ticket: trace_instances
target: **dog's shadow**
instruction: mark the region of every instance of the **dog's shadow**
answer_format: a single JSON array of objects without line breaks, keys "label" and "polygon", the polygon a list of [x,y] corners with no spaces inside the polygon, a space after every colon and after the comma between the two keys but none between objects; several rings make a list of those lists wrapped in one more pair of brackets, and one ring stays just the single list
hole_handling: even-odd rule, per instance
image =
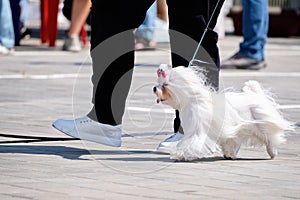
[{"label": "dog's shadow", "polygon": [[[180,161],[172,160],[168,154],[162,154],[158,153],[154,150],[106,150],[89,150],[80,148],[64,146],[50,145],[0,145],[0,154],[20,154],[43,155],[53,155],[61,157],[66,159],[73,160],[89,160],[93,159],[98,160],[133,162],[167,162],[171,163],[173,162],[177,163],[178,162],[183,163],[187,161]],[[218,157],[204,158],[198,160],[190,161],[189,163],[209,162],[232,161],[255,161],[270,160],[265,158],[238,158],[234,160],[227,160],[223,157],[217,156]],[[93,154],[93,158],[81,158],[84,156],[89,156]],[[109,154],[112,157],[108,157]]]},{"label": "dog's shadow", "polygon": [[[154,161],[168,162],[181,163],[200,163],[219,162],[224,162],[229,161],[227,162],[233,161],[231,162],[246,161],[251,161],[249,162],[259,161],[272,160],[269,158],[245,158],[227,159],[223,158],[225,157],[219,156],[207,158],[203,158],[195,160],[190,161],[182,160],[174,160],[170,159],[169,155],[165,154],[164,155],[166,156],[156,157],[138,157],[140,158],[134,157],[121,157],[105,158],[100,160],[104,160],[123,161],[129,161],[133,162],[133,161],[137,162]],[[135,154],[140,153],[147,154],[161,154],[154,151],[131,151],[127,151]]]},{"label": "dog's shadow", "polygon": [[[193,163],[203,162],[201,163],[208,162],[215,162],[222,161],[222,162],[226,161],[230,162],[233,161],[231,162],[240,161],[248,161],[252,162],[255,161],[259,161],[272,160],[269,158],[244,158],[228,159],[223,158],[225,157],[219,156],[214,156],[216,157],[203,158],[191,161],[187,161]],[[176,161],[174,162],[188,162],[186,161],[174,160]]]}]

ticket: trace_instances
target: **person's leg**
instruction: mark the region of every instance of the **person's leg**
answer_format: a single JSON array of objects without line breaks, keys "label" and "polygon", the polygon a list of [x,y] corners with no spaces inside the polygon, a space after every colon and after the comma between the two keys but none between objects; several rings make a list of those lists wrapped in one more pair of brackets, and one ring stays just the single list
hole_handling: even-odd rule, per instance
[{"label": "person's leg", "polygon": [[[167,1],[169,10],[170,37],[172,56],[172,67],[183,66],[188,66],[190,62],[202,35],[211,16],[211,15],[217,4],[217,0],[206,0],[200,1],[194,0],[189,4],[182,1],[174,1],[171,0]],[[207,66],[208,75],[212,85],[216,88],[218,88],[219,67],[220,66],[219,55],[219,51],[217,45],[218,37],[217,33],[213,31],[224,0],[220,0],[208,29],[201,45],[208,53],[211,59],[201,56],[200,51],[195,58],[208,62],[214,61],[211,65]],[[174,122],[174,132],[178,132],[180,125],[179,113],[177,110]],[[186,42],[188,41],[187,37],[191,38],[195,42]],[[177,32],[184,34],[185,35],[178,35]],[[171,30],[177,31],[175,33]]]},{"label": "person's leg", "polygon": [[21,0],[10,0],[11,9],[13,22],[14,28],[15,44],[15,46],[20,46],[20,39],[21,35],[20,28],[20,16],[19,1]]},{"label": "person's leg", "polygon": [[[188,3],[184,1],[167,0],[168,8],[170,29],[169,31],[172,56],[172,67],[183,66],[188,66],[196,50],[198,44],[210,19],[211,19],[209,26],[201,45],[204,49],[200,49],[195,58],[210,64],[201,64],[201,67],[204,67],[207,72],[208,79],[211,85],[217,89],[219,84],[219,68],[220,64],[219,55],[219,51],[217,45],[218,37],[217,33],[213,31],[224,0],[193,0]],[[160,143],[157,149],[159,151],[168,153],[171,147],[181,139],[183,131],[180,126],[179,111],[176,111],[176,116],[174,120],[174,132],[175,134]],[[216,8],[216,13],[212,16],[213,10]]]},{"label": "person's leg", "polygon": [[156,0],[157,6],[157,17],[162,20],[166,22],[168,22],[168,7],[166,1],[167,0]]},{"label": "person's leg", "polygon": [[[70,26],[65,38],[62,50],[64,50],[76,52],[81,51],[82,47],[79,37],[80,32],[90,12],[91,2],[90,0],[73,0],[72,5],[71,13]],[[66,2],[66,6],[72,2]],[[64,10],[67,11],[67,9]]]},{"label": "person's leg", "polygon": [[[137,0],[125,1],[121,0],[115,1],[107,1],[93,0],[92,5],[91,24],[92,28],[91,37],[91,54],[93,62],[93,74],[92,81],[94,86],[93,91],[93,99],[94,107],[88,115],[91,118],[105,124],[115,125],[121,123],[125,105],[126,98],[130,87],[131,81],[132,70],[134,66],[134,39],[132,30],[142,23],[144,19],[147,10],[154,1],[145,1]],[[122,88],[115,92],[114,91],[115,87],[120,79],[125,77],[122,81]],[[121,34],[120,35],[121,31],[126,31]],[[116,94],[118,96],[111,97]]]},{"label": "person's leg", "polygon": [[243,0],[243,31],[244,41],[240,45],[240,52],[246,56],[253,59],[258,60],[256,61],[264,60],[264,47],[266,42],[268,29],[268,2],[264,0]]},{"label": "person's leg", "polygon": [[31,34],[31,29],[30,31],[27,27],[28,23],[28,16],[29,2],[30,4],[29,0],[20,0],[20,30],[21,34],[20,39],[26,39],[30,38]]},{"label": "person's leg", "polygon": [[4,46],[6,48],[13,48],[14,46],[14,33],[12,17],[9,0],[2,0],[0,3],[0,45]]},{"label": "person's leg", "polygon": [[268,29],[268,17],[269,19],[268,10],[268,2],[264,0],[243,0],[243,33],[244,41],[240,44],[240,48],[238,52],[228,59],[222,62],[222,68],[232,68],[245,69],[258,70],[267,66],[264,60],[264,48],[266,41]]},{"label": "person's leg", "polygon": [[[137,44],[136,46],[138,49],[146,47],[151,47],[155,46],[155,43],[153,41],[155,29],[155,24],[157,16],[157,4],[155,1],[148,10],[146,14],[145,20],[143,22],[136,30],[135,32],[135,36]],[[140,46],[138,45],[140,42]]]},{"label": "person's leg", "polygon": [[[170,29],[181,33],[196,41],[195,45],[200,41],[201,37],[214,9],[215,9],[218,0],[206,0],[200,1],[194,0],[188,3],[181,1],[176,1],[168,0],[169,15],[169,19]],[[172,54],[172,62],[173,68],[180,65],[187,66],[195,51],[197,47],[186,46],[185,42],[185,38],[179,37],[171,31],[170,34],[170,38]],[[218,37],[217,33],[213,31],[224,0],[220,0],[216,9],[216,11],[211,21],[208,29],[204,38],[201,45],[208,53],[214,62],[217,68],[219,68],[219,51],[217,45]],[[178,52],[183,54],[178,56]],[[219,83],[215,83],[216,87]],[[186,45],[190,45],[189,43]]]},{"label": "person's leg", "polygon": [[[54,122],[53,126],[60,131],[73,137],[94,142],[117,147],[121,145],[121,137],[122,133],[121,126],[115,126],[121,123],[127,95],[131,82],[132,69],[134,65],[134,50],[133,29],[142,23],[147,10],[154,1],[130,0],[132,1],[117,0],[113,1],[97,0],[92,0],[91,45],[91,55],[93,63],[93,74],[92,78],[93,88],[93,108],[88,115],[83,117],[72,120],[67,120],[59,119]],[[114,89],[116,85],[119,89]]]},{"label": "person's leg", "polygon": [[70,27],[68,31],[67,35],[70,36],[74,34],[79,35],[81,29],[83,24],[84,24],[90,11],[91,5],[91,1],[89,0],[73,0],[71,16],[71,22]]},{"label": "person's leg", "polygon": [[27,25],[28,16],[28,12],[29,0],[20,0],[20,18],[21,26],[22,26],[26,27]]}]

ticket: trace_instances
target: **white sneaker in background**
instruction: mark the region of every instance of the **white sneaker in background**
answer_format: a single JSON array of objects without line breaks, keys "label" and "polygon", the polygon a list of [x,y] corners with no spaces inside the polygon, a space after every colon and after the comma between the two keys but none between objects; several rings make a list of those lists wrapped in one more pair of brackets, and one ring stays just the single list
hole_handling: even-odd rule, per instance
[{"label": "white sneaker in background", "polygon": [[66,36],[65,41],[64,39],[64,44],[62,49],[66,51],[78,52],[82,50],[81,42],[80,41],[79,36],[75,35],[70,35],[72,36]]},{"label": "white sneaker in background", "polygon": [[156,151],[160,153],[165,153],[169,154],[171,150],[172,149],[176,147],[176,146],[183,136],[183,134],[179,132],[175,133],[171,136],[163,141],[159,144]]},{"label": "white sneaker in background", "polygon": [[14,53],[14,48],[7,48],[4,46],[0,45],[0,56],[3,55],[9,55]]},{"label": "white sneaker in background", "polygon": [[94,142],[110,146],[116,147],[120,147],[121,145],[121,136],[122,134],[121,125],[115,126],[100,123],[93,120],[86,116],[84,117],[73,120],[67,120],[59,119],[57,120],[52,124],[54,128],[72,137]]}]

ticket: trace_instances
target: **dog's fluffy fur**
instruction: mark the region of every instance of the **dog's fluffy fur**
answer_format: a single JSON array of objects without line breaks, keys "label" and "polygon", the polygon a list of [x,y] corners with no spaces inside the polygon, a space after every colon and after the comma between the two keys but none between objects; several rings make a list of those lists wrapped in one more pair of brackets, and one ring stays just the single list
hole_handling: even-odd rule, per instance
[{"label": "dog's fluffy fur", "polygon": [[[267,151],[271,158],[274,158],[277,153],[277,146],[285,141],[285,135],[284,131],[293,129],[291,123],[283,118],[278,110],[278,106],[272,97],[265,92],[257,81],[250,81],[246,82],[241,92],[217,92],[207,84],[203,71],[198,67],[179,67],[166,69],[165,66],[159,67],[158,74],[158,79],[159,85],[154,87],[154,93],[159,97],[157,101],[168,105],[179,111],[182,126],[184,131],[184,135],[177,145],[171,152],[171,159],[189,161],[211,156],[218,150],[222,150],[224,157],[228,159],[235,159],[242,144],[251,145],[265,145]],[[163,77],[161,75],[163,70]]]}]

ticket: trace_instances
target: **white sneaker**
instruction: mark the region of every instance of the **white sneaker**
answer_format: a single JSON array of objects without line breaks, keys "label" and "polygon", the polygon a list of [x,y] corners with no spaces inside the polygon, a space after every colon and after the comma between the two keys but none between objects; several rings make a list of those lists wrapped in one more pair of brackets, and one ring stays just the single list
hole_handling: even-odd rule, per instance
[{"label": "white sneaker", "polygon": [[78,52],[82,50],[81,44],[80,41],[79,36],[75,35],[71,35],[72,36],[68,36],[67,35],[64,41],[63,50],[68,51],[74,52]]},{"label": "white sneaker", "polygon": [[179,132],[175,133],[171,136],[163,141],[159,144],[156,151],[160,153],[165,153],[169,154],[171,150],[172,149],[176,147],[176,146],[183,136],[183,134]]},{"label": "white sneaker", "polygon": [[14,53],[14,48],[7,48],[4,46],[0,45],[0,56],[3,55],[9,55]]},{"label": "white sneaker", "polygon": [[94,142],[110,146],[116,147],[120,147],[121,145],[121,136],[122,134],[121,125],[115,126],[104,124],[94,121],[88,117],[87,116],[73,120],[67,120],[59,119],[57,120],[52,124],[54,128],[72,137]]}]

